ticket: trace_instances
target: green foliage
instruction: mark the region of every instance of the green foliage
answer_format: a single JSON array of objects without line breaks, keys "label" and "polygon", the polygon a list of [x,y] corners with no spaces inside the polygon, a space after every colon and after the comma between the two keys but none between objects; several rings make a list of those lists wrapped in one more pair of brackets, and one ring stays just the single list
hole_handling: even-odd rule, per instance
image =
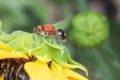
[{"label": "green foliage", "polygon": [[94,74],[95,78],[93,78],[90,76],[93,80],[116,80],[120,78],[119,74],[120,72],[120,67],[119,69],[120,63],[119,59],[118,57],[114,51],[113,51],[108,42],[107,42],[102,45],[98,47],[90,49],[85,49],[85,50],[83,49],[79,50],[81,53],[81,55],[76,54],[79,56],[79,60],[81,61],[81,60],[87,63],[87,65],[90,64],[88,65],[92,67],[90,71],[89,69],[90,74],[92,72],[96,73]]},{"label": "green foliage", "polygon": [[[39,24],[45,24],[50,23],[54,20],[56,23],[52,24],[57,28],[61,28],[64,29],[67,34],[67,41],[65,45],[68,47],[73,58],[87,66],[90,80],[119,80],[120,78],[119,73],[120,75],[120,67],[119,69],[120,63],[119,57],[120,55],[120,37],[119,39],[120,29],[119,24],[113,20],[109,22],[109,18],[107,22],[105,18],[105,17],[99,14],[91,12],[85,12],[85,13],[82,11],[86,11],[89,7],[89,2],[91,2],[92,1],[84,0],[52,0],[53,2],[42,0],[36,0],[32,1],[28,0],[19,0],[21,1],[15,0],[9,0],[11,1],[4,0],[0,0],[0,19],[2,23],[2,30],[7,31],[5,32],[10,32],[17,29],[22,29],[26,31],[32,31],[32,28]],[[3,36],[0,36],[0,39],[4,39],[5,41],[8,37],[7,36],[3,38]],[[27,41],[29,45],[30,40],[27,40]],[[72,62],[68,57],[68,61]],[[108,24],[109,26],[110,32],[108,29]],[[52,10],[50,7],[52,4]],[[60,21],[57,21],[61,19],[64,19]],[[22,38],[18,38],[19,41]],[[56,19],[56,18],[61,18],[57,20]],[[52,12],[54,14],[49,14]],[[54,15],[54,18],[51,17]],[[13,40],[15,37],[14,35]],[[28,38],[27,35],[26,38]],[[20,42],[17,43],[20,44]],[[56,59],[55,56],[54,59]],[[92,28],[91,30],[89,29]]]},{"label": "green foliage", "polygon": [[61,4],[71,2],[73,0],[51,0],[54,2],[58,4]]},{"label": "green foliage", "polygon": [[28,0],[19,0],[21,1],[15,0],[9,0],[11,1],[5,0],[0,0],[0,18],[3,24],[3,26],[2,24],[3,28],[2,30],[6,32],[11,32],[13,28],[14,29],[18,29],[20,26],[20,28],[23,27],[34,27],[30,25],[32,25],[36,26],[40,23],[46,23],[50,18],[50,16],[46,15],[49,13],[47,9],[45,4],[42,2],[38,3],[40,2],[36,0],[32,1]]},{"label": "green foliage", "polygon": [[2,24],[0,20],[0,22],[0,32],[1,30],[1,26]]},{"label": "green foliage", "polygon": [[65,67],[72,69],[77,68],[81,69],[81,70],[85,71],[85,72],[88,76],[88,73],[86,67],[85,67],[81,64],[80,64],[75,61],[69,56],[69,52],[67,50],[67,48],[66,48],[58,42],[59,41],[54,39],[53,43],[52,44],[52,39],[49,37],[45,37],[37,35],[34,35],[34,39],[33,40],[33,35],[32,33],[28,33],[23,31],[14,31],[13,33],[9,34],[1,34],[0,37],[0,41],[5,43],[6,44],[12,49],[16,51],[19,51],[23,53],[24,54],[28,54],[26,55],[31,56],[33,55],[39,59],[40,61],[44,62],[48,62],[52,61],[53,63],[57,63],[64,66]]}]

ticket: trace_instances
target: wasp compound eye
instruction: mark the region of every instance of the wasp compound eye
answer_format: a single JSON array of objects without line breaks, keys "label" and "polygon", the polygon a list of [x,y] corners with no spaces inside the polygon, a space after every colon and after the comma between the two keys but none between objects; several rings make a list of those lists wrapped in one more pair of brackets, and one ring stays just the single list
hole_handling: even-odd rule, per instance
[{"label": "wasp compound eye", "polygon": [[62,29],[58,29],[56,32],[57,37],[64,42],[66,39],[66,34]]}]

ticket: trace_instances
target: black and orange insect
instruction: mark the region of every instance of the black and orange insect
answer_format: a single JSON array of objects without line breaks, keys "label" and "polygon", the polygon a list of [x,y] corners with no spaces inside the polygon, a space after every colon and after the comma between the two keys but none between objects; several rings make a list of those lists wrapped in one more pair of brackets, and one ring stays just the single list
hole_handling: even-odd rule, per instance
[{"label": "black and orange insect", "polygon": [[37,27],[33,28],[33,32],[38,34],[39,36],[41,33],[42,32],[46,33],[45,34],[45,36],[51,37],[55,37],[56,36],[60,41],[61,42],[65,42],[66,40],[66,34],[62,29],[58,29],[56,30],[54,26],[50,24],[46,24],[44,25],[38,25]]}]

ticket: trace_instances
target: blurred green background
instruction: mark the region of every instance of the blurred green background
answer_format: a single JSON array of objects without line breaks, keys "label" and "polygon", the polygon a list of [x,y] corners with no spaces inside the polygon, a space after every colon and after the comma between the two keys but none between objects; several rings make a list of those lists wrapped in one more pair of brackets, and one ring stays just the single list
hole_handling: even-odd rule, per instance
[{"label": "blurred green background", "polygon": [[[120,1],[118,0],[0,0],[0,19],[2,23],[2,31],[3,31],[7,33],[11,33],[13,31],[17,30],[21,30],[25,31],[32,32],[33,27],[35,27],[39,24],[49,24],[47,23],[54,24],[57,28],[61,28],[65,30],[67,34],[67,40],[66,44],[65,44],[70,51],[71,56],[77,61],[81,63],[87,67],[89,74],[89,79],[92,80],[119,80],[120,78],[120,30]],[[70,33],[72,30],[73,32],[75,28],[71,28],[72,24],[72,21],[76,15],[81,13],[82,12],[86,11],[89,10],[94,11],[96,12],[105,16],[106,16],[109,26],[109,32],[107,32],[109,35],[109,37],[100,44],[96,46],[92,47],[84,47],[80,46],[81,44],[76,43],[75,39],[71,39],[74,38]],[[91,23],[92,23],[92,19],[88,21]],[[79,41],[79,36],[78,39]]]}]

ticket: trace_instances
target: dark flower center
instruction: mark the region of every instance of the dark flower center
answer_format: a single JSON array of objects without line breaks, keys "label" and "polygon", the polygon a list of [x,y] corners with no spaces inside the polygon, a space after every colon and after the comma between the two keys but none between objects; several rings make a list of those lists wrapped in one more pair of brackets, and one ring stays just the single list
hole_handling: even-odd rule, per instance
[{"label": "dark flower center", "polygon": [[12,58],[8,59],[0,60],[0,78],[3,74],[3,80],[29,80],[29,76],[27,74],[24,69],[24,64],[27,62],[31,62],[36,60],[37,59],[33,56],[31,57],[28,58],[30,59],[20,58]]}]

